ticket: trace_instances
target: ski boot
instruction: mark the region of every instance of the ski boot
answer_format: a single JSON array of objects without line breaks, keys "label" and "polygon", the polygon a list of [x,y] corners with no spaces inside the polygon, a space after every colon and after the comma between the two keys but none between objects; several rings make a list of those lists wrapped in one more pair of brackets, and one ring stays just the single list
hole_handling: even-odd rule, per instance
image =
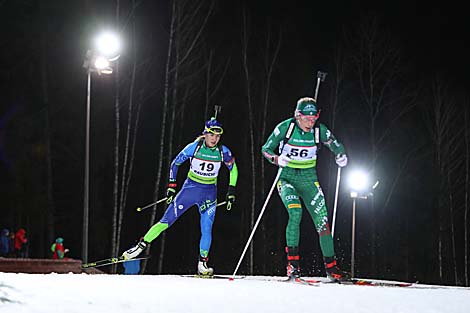
[{"label": "ski boot", "polygon": [[298,251],[298,247],[286,247],[287,259],[287,275],[290,281],[291,280],[295,280],[293,281],[300,279],[300,268],[299,263],[300,257]]},{"label": "ski boot", "polygon": [[333,282],[351,281],[351,275],[347,272],[341,270],[337,265],[337,263],[335,257],[326,257],[324,258],[327,277]]},{"label": "ski boot", "polygon": [[208,258],[209,257],[204,257],[200,256],[199,259],[198,265],[197,274],[198,277],[207,278],[211,278],[213,275],[213,268],[207,266]]},{"label": "ski boot", "polygon": [[129,249],[123,253],[122,257],[125,261],[126,260],[132,259],[136,257],[143,251],[144,251],[149,244],[150,243],[146,242],[142,239],[137,243],[137,245]]}]

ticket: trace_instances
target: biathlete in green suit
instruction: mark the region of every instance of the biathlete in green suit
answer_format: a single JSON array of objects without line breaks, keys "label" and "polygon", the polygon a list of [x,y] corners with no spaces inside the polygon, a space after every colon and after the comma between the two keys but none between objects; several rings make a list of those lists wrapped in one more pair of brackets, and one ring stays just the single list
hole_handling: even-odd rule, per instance
[{"label": "biathlete in green suit", "polygon": [[[299,250],[300,225],[302,214],[301,198],[314,223],[318,235],[327,275],[331,280],[338,281],[350,279],[350,275],[340,270],[336,262],[333,240],[329,226],[324,195],[319,184],[316,171],[317,154],[320,143],[328,148],[335,154],[337,166],[343,167],[347,165],[347,158],[344,147],[324,124],[320,123],[316,124],[320,114],[315,99],[307,97],[298,100],[294,116],[278,124],[262,148],[263,155],[269,162],[282,168],[277,185],[280,197],[287,210],[289,216],[286,231],[287,274],[290,278],[295,279],[300,277]],[[278,149],[279,155],[274,151]]]}]

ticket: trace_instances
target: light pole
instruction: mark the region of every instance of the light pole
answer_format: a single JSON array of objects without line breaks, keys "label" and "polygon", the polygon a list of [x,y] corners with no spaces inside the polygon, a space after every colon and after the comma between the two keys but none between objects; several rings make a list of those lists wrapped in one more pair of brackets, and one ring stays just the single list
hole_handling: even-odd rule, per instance
[{"label": "light pole", "polygon": [[354,277],[355,261],[355,234],[356,214],[356,199],[367,199],[367,196],[359,196],[358,192],[354,191],[351,191],[350,195],[353,200],[352,211],[352,233],[351,254],[351,277]]},{"label": "light pole", "polygon": [[102,33],[95,41],[94,48],[87,51],[83,67],[87,69],[87,86],[86,109],[86,127],[85,150],[84,189],[83,216],[83,227],[82,250],[82,259],[84,263],[88,263],[88,236],[89,214],[89,162],[90,140],[90,116],[91,94],[91,74],[94,72],[100,74],[111,74],[112,70],[111,63],[119,58],[120,43],[116,35],[109,33]]},{"label": "light pole", "polygon": [[355,258],[355,218],[356,206],[357,192],[351,192],[351,198],[353,199],[352,214],[352,234],[351,253],[351,277],[354,277],[354,272],[355,262],[354,264]]},{"label": "light pole", "polygon": [[367,199],[373,196],[373,194],[371,191],[377,187],[379,182],[377,181],[371,188],[369,183],[369,179],[366,173],[360,170],[357,170],[350,173],[349,178],[349,184],[351,189],[350,196],[352,199],[352,216],[351,255],[351,277],[354,277],[355,263],[355,244],[356,210],[356,203],[357,199]]}]

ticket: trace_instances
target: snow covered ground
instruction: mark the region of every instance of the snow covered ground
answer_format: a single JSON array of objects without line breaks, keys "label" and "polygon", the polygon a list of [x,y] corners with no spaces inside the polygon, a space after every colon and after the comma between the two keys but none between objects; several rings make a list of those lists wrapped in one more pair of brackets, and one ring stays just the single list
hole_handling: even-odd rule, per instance
[{"label": "snow covered ground", "polygon": [[249,277],[231,281],[223,279],[201,279],[171,275],[98,275],[76,274],[30,274],[0,273],[0,313],[51,313],[56,312],[79,313],[158,313],[187,313],[264,312],[355,313],[362,312],[385,313],[470,313],[470,288],[452,287],[428,288],[424,285],[418,288],[402,287],[380,287],[325,284],[318,286],[309,286],[273,281],[263,281],[258,277]]}]

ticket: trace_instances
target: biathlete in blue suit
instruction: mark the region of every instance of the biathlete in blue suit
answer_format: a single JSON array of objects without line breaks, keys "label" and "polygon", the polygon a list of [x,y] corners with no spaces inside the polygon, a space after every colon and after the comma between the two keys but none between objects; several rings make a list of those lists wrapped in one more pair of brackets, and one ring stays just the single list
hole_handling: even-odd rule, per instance
[{"label": "biathlete in blue suit", "polygon": [[[212,227],[216,213],[217,197],[217,179],[222,163],[226,165],[230,172],[228,191],[226,196],[227,210],[230,210],[236,196],[236,186],[238,175],[238,170],[233,156],[230,150],[224,145],[218,146],[223,131],[222,124],[213,118],[205,123],[203,135],[198,137],[195,141],[187,145],[176,157],[171,164],[167,192],[167,199],[168,207],[160,221],[152,226],[140,242],[135,246],[123,253],[124,259],[131,259],[137,256],[154,240],[164,231],[168,228],[192,206],[197,204],[200,215],[201,236],[199,250],[198,275],[213,276],[213,269],[207,266],[208,256],[212,239]],[[185,181],[180,191],[176,195],[176,179],[179,166],[188,160],[190,164],[190,168]]]}]

